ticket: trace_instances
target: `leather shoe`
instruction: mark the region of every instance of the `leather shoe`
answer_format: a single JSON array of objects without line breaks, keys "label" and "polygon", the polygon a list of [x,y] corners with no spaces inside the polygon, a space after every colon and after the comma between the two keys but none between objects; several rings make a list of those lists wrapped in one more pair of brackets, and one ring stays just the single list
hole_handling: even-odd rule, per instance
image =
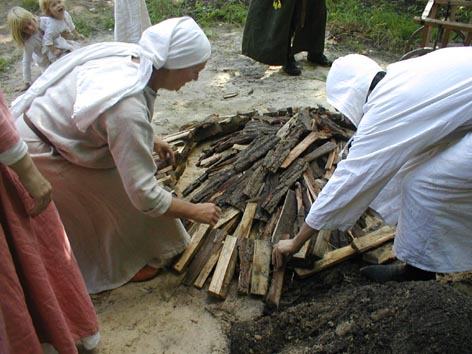
[{"label": "leather shoe", "polygon": [[332,61],[331,61],[323,54],[313,54],[309,53],[307,56],[307,61],[310,63],[321,66],[325,67],[329,67],[332,65]]},{"label": "leather shoe", "polygon": [[290,57],[288,60],[287,64],[283,66],[283,71],[289,75],[292,76],[298,76],[301,74],[301,70],[300,69],[296,64],[294,57]]},{"label": "leather shoe", "polygon": [[436,278],[436,274],[433,272],[425,271],[407,264],[393,264],[391,265],[373,265],[364,267],[360,269],[360,273],[370,279],[376,282],[380,283],[384,283],[388,281],[421,281],[432,280]]}]

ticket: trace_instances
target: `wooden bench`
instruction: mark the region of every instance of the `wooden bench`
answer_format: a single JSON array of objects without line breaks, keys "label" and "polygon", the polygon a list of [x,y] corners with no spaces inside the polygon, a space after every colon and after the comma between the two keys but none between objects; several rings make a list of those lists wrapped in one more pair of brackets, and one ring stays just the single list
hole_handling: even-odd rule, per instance
[{"label": "wooden bench", "polygon": [[[421,47],[431,47],[434,49],[455,45],[470,46],[472,39],[472,17],[469,15],[472,10],[472,1],[462,0],[429,0],[421,16],[414,17],[414,22],[423,25],[421,43]],[[467,22],[461,22],[462,18],[458,18],[458,13],[460,14],[462,9],[462,14],[467,13],[469,14]],[[458,35],[462,38],[456,42],[451,42],[451,35]],[[438,29],[435,34],[434,29]]]}]

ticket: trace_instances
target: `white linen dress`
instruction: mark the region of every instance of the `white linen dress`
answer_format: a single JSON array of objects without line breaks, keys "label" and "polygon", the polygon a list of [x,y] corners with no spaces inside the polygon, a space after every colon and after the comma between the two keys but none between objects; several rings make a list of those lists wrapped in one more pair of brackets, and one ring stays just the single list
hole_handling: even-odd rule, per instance
[{"label": "white linen dress", "polygon": [[[27,112],[29,118],[54,145],[61,155],[54,155],[52,148],[39,139],[20,118],[16,122],[21,135],[27,143],[33,158],[38,167],[53,186],[53,196],[89,292],[94,293],[115,288],[124,284],[146,264],[158,267],[163,265],[186,248],[190,238],[180,220],[161,216],[170,206],[172,195],[158,185],[154,176],[157,169],[152,155],[154,132],[150,124],[156,93],[148,87],[142,92],[126,97],[103,113],[82,133],[71,118],[72,108],[76,95],[77,68],[46,90],[47,94],[36,98]],[[105,58],[101,61],[109,62],[111,58]]]},{"label": "white linen dress", "polygon": [[363,115],[347,158],[338,164],[336,171],[313,205],[305,221],[314,229],[349,229],[369,205],[380,213],[388,224],[398,224],[394,247],[395,253],[400,260],[419,268],[434,272],[458,272],[472,269],[472,119],[472,47],[442,49],[421,57],[388,65],[386,75],[369,96],[367,103],[363,100]]},{"label": "white linen dress", "polygon": [[22,61],[23,77],[23,83],[32,83],[31,65],[32,66],[34,62],[39,67],[41,71],[44,71],[50,64],[47,51],[43,51],[43,36],[45,28],[47,27],[48,17],[40,17],[38,31],[32,35],[26,40],[24,44]]},{"label": "white linen dress", "polygon": [[71,32],[75,30],[75,26],[72,19],[71,15],[66,11],[64,13],[64,19],[58,19],[51,17],[49,17],[45,27],[43,41],[43,53],[47,54],[51,63],[58,59],[53,52],[48,49],[48,46],[53,45],[57,48],[67,52],[80,48],[80,44],[76,41],[72,40],[66,40],[61,34],[64,32]]}]

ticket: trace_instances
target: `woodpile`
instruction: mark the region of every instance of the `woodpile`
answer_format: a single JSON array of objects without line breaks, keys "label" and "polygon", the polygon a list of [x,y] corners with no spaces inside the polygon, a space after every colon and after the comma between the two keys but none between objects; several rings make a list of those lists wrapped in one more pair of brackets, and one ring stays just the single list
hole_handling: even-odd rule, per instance
[{"label": "woodpile", "polygon": [[[192,224],[186,225],[192,238],[189,245],[172,267],[179,273],[185,272],[184,284],[202,289],[208,282],[208,293],[219,298],[226,298],[231,282],[237,277],[239,294],[262,296],[272,306],[278,306],[283,286],[284,270],[273,271],[271,264],[272,245],[281,239],[293,237],[302,225],[311,205],[332,175],[342,154],[347,154],[349,140],[354,133],[353,126],[346,122],[341,115],[318,107],[261,114],[254,112],[222,118],[215,116],[203,122],[184,127],[180,132],[165,137],[166,141],[172,145],[177,157],[177,167],[161,165],[156,178],[182,198],[195,202],[214,202],[222,208],[223,214],[216,226],[212,229],[208,225]],[[363,215],[352,229],[345,232],[334,230],[321,230],[316,238],[308,241],[300,251],[292,257],[287,266],[294,268],[298,277],[306,277],[362,253],[366,261],[373,263],[382,263],[395,258],[391,250],[391,243],[395,230],[382,224],[370,211]],[[198,152],[192,163],[198,166],[199,174],[181,190],[176,190],[181,176],[190,167],[189,156]]]}]

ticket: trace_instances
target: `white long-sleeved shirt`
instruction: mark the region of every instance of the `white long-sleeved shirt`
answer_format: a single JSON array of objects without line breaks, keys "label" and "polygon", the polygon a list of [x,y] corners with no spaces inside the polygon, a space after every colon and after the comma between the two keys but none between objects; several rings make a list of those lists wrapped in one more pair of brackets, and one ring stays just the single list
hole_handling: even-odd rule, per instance
[{"label": "white long-sleeved shirt", "polygon": [[[376,205],[376,209],[390,225],[396,223],[400,206],[400,188],[401,178],[394,178],[400,169],[408,163],[419,158],[425,153],[441,144],[445,145],[472,129],[472,47],[467,47],[441,49],[425,56],[392,64],[388,66],[386,75],[370,95],[363,109],[364,114],[360,123],[347,159],[339,163],[335,172],[314,203],[306,219],[307,224],[314,229],[339,229],[344,230],[350,228],[373,201]],[[382,192],[381,200],[374,200]]]},{"label": "white long-sleeved shirt", "polygon": [[156,93],[147,86],[143,92],[125,98],[103,113],[93,122],[85,132],[81,132],[76,126],[72,118],[72,109],[76,96],[77,68],[67,75],[56,84],[48,88],[47,94],[36,98],[27,112],[28,116],[38,129],[51,141],[62,156],[72,163],[91,169],[104,169],[117,168],[128,196],[135,207],[150,216],[159,216],[166,212],[170,206],[172,198],[171,194],[158,185],[154,176],[157,168],[152,155],[153,151],[154,133],[151,123]]}]

